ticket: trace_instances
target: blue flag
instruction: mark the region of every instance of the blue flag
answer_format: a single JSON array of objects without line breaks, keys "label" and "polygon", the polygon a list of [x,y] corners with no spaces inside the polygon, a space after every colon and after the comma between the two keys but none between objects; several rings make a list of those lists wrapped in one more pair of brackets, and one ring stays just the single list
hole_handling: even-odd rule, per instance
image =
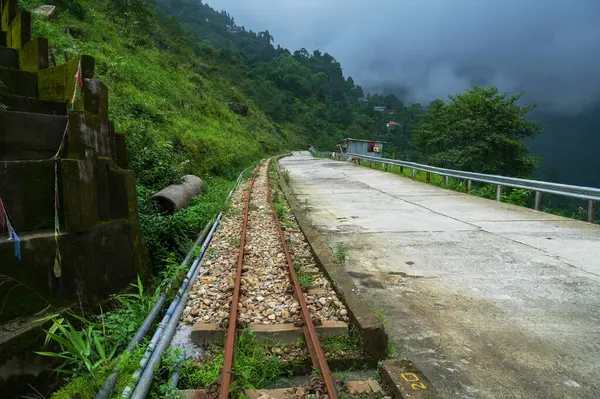
[{"label": "blue flag", "polygon": [[14,230],[13,231],[14,247],[15,251],[15,255],[21,262],[21,256],[20,239]]}]

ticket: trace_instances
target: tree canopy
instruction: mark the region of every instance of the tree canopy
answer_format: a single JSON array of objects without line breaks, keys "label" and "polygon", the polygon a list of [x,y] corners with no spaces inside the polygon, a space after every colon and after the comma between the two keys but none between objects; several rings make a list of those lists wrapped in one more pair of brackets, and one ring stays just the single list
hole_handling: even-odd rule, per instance
[{"label": "tree canopy", "polygon": [[414,131],[413,144],[425,162],[434,166],[477,172],[515,176],[531,176],[539,159],[528,155],[528,150],[523,140],[537,135],[542,132],[539,123],[527,119],[527,114],[535,108],[535,104],[522,106],[517,103],[524,93],[511,96],[500,92],[494,85],[487,87],[474,87],[462,94],[449,96],[449,101],[435,100],[420,117]]}]

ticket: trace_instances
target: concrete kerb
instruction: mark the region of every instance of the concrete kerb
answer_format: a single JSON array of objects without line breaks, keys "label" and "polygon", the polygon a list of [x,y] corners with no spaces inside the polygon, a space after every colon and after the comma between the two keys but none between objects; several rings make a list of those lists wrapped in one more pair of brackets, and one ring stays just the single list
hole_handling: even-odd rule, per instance
[{"label": "concrete kerb", "polygon": [[[318,266],[330,281],[334,289],[347,308],[351,319],[361,337],[366,354],[376,359],[385,359],[387,355],[388,339],[383,323],[363,298],[356,295],[353,291],[355,289],[353,281],[335,256],[331,249],[325,242],[323,236],[314,229],[306,213],[299,205],[281,173],[279,173],[279,185],[291,209],[295,216],[296,220],[310,247]],[[278,157],[275,162],[278,172],[280,172],[278,160],[283,157]]]},{"label": "concrete kerb", "polygon": [[380,363],[379,369],[382,381],[387,392],[392,395],[394,399],[436,399],[440,397],[434,387],[427,379],[409,360],[385,360]]}]

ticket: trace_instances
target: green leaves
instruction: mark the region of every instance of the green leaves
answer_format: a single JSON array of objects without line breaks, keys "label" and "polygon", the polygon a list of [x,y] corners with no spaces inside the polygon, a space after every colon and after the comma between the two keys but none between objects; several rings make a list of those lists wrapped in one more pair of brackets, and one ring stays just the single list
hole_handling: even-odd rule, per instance
[{"label": "green leaves", "polygon": [[424,162],[436,166],[484,173],[514,176],[529,176],[536,167],[536,158],[528,156],[527,148],[522,140],[542,133],[538,123],[527,119],[528,114],[536,105],[521,106],[517,104],[523,93],[515,96],[509,96],[504,93],[500,94],[495,85],[485,88],[476,86],[462,94],[449,96],[449,101],[435,100],[420,118],[413,135],[413,144],[421,153]]},{"label": "green leaves", "polygon": [[65,317],[54,314],[43,318],[37,321],[45,321],[50,320],[52,323],[48,330],[44,330],[46,334],[44,345],[47,346],[50,342],[54,342],[60,348],[60,352],[40,351],[35,353],[42,356],[58,358],[64,361],[55,371],[68,374],[87,374],[95,380],[99,380],[99,375],[107,370],[115,352],[113,348],[108,354],[105,346],[105,339],[98,328],[97,324],[70,312],[66,316],[82,323],[82,329],[75,328],[69,320]]}]

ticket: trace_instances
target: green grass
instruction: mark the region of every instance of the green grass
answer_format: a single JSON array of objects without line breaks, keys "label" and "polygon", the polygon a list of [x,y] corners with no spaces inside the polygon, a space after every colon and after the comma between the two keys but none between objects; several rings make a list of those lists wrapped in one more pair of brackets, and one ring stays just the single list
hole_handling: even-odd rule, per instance
[{"label": "green grass", "polygon": [[217,350],[209,357],[204,359],[198,363],[191,359],[187,360],[181,370],[179,388],[184,389],[194,389],[200,387],[208,387],[216,383],[220,375],[221,369],[223,362],[223,350]]},{"label": "green grass", "polygon": [[330,353],[338,355],[343,355],[351,352],[360,351],[362,347],[361,342],[357,334],[347,334],[343,335],[335,336],[328,337],[322,340],[321,343],[323,350]]},{"label": "green grass", "polygon": [[[235,362],[232,372],[235,377],[235,381],[232,385],[232,391],[237,392],[247,388],[261,389],[277,381],[290,375],[289,371],[278,358],[270,352],[269,346],[257,343],[253,332],[247,328],[239,337],[236,343],[235,354]],[[188,361],[182,369],[181,380],[179,385],[180,389],[191,389],[201,387],[205,388],[217,382],[223,362],[223,353],[221,347],[213,349],[213,355],[199,363]]]},{"label": "green grass", "polygon": [[342,266],[346,266],[346,260],[347,250],[343,243],[339,242],[335,247],[334,252],[334,254],[339,262]]},{"label": "green grass", "polygon": [[298,280],[302,289],[306,289],[309,287],[313,280],[313,276],[309,273],[307,273],[301,270],[297,270],[297,274]]}]

